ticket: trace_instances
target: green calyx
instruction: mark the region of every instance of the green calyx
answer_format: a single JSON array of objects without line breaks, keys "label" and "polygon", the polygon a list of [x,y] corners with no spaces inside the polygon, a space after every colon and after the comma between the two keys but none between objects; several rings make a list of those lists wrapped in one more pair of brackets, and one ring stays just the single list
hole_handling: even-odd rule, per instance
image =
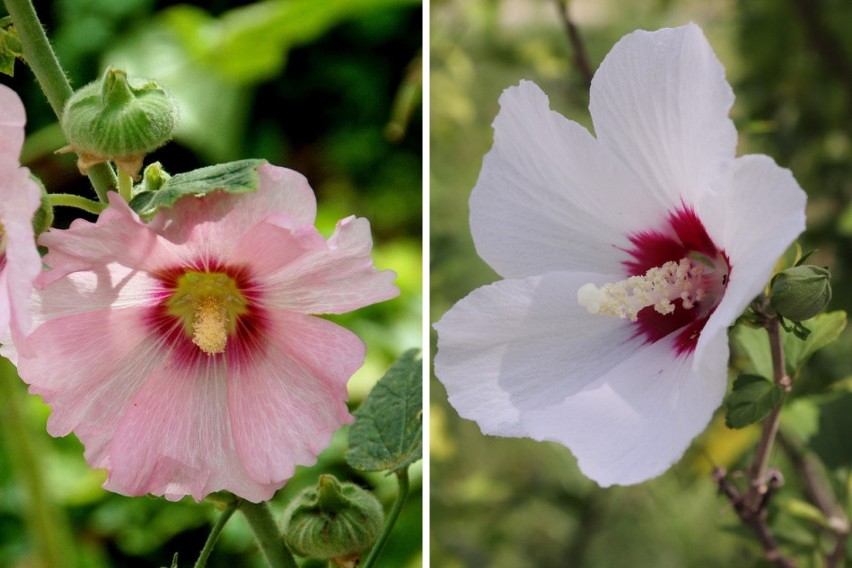
[{"label": "green calyx", "polygon": [[321,475],[317,486],[306,489],[295,498],[283,515],[284,538],[287,544],[295,553],[303,557],[337,561],[356,559],[375,542],[381,530],[384,514],[381,504],[373,494],[352,483],[341,483],[332,475]]},{"label": "green calyx", "polygon": [[772,306],[778,314],[794,322],[799,322],[812,318],[822,311],[830,301],[832,297],[832,292],[830,284],[830,272],[827,268],[810,265],[802,265],[789,268],[779,273],[772,279],[771,286],[770,301]]},{"label": "green calyx", "polygon": [[76,91],[65,105],[61,121],[61,125],[70,144],[65,150],[78,152],[79,158],[78,165],[83,172],[96,163],[112,161],[132,176],[137,175],[145,155],[168,142],[171,138],[178,114],[174,99],[154,81],[129,76],[121,69],[109,68],[100,79]]}]

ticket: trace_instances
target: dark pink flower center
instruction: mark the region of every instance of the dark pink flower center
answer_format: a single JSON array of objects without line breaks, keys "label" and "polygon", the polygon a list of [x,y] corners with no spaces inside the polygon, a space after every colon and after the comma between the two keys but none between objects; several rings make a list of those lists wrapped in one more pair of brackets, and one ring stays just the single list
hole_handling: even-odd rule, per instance
[{"label": "dark pink flower center", "polygon": [[208,262],[197,262],[187,266],[178,266],[152,275],[160,282],[154,293],[157,304],[147,315],[147,323],[158,336],[165,340],[172,349],[175,361],[180,364],[197,365],[205,359],[216,360],[224,356],[230,361],[243,360],[256,352],[262,344],[263,331],[266,326],[264,314],[260,306],[260,294],[247,269]]},{"label": "dark pink flower center", "polygon": [[699,337],[706,323],[720,301],[731,277],[732,268],[726,253],[718,248],[708,234],[704,226],[692,208],[685,205],[669,214],[666,228],[640,232],[628,237],[633,247],[625,251],[633,257],[623,263],[629,276],[643,276],[650,270],[685,258],[703,267],[702,274],[695,284],[703,289],[702,298],[693,302],[686,310],[680,297],[670,299],[675,309],[670,313],[664,314],[650,306],[641,309],[637,314],[635,335],[643,337],[649,344],[677,332],[674,345],[678,355],[687,355],[694,351]]}]

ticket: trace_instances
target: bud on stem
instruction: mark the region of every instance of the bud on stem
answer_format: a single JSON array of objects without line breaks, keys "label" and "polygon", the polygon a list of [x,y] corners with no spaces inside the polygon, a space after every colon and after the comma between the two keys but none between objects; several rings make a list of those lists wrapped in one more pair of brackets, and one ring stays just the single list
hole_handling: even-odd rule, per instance
[{"label": "bud on stem", "polygon": [[125,71],[110,67],[100,79],[76,91],[65,105],[61,121],[62,127],[70,145],[59,151],[73,151],[78,153],[78,166],[83,174],[91,166],[102,162],[111,161],[128,174],[136,178],[142,165],[144,156],[170,141],[177,118],[177,110],[173,98],[154,81],[128,76]]},{"label": "bud on stem", "polygon": [[832,297],[832,292],[830,284],[830,271],[826,268],[810,265],[801,265],[789,268],[779,273],[772,279],[770,301],[772,306],[779,315],[792,321],[799,322],[812,318],[822,311],[830,301]]},{"label": "bud on stem", "polygon": [[321,475],[317,487],[308,488],[295,498],[284,514],[284,538],[289,547],[297,554],[304,557],[329,560],[340,566],[355,566],[361,554],[373,544],[381,531],[384,515],[383,509],[377,498],[367,491],[352,483],[341,483],[332,475]]}]

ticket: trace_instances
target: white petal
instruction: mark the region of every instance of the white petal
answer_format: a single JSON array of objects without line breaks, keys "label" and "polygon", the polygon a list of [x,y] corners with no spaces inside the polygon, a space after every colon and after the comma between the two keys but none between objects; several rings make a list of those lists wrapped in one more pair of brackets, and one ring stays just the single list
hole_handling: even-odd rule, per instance
[{"label": "white petal", "polygon": [[556,441],[568,446],[576,457],[583,473],[603,486],[639,483],[663,473],[680,458],[692,439],[705,428],[722,399],[725,391],[728,354],[727,336],[717,335],[705,349],[704,365],[694,367],[691,357],[675,357],[671,337],[645,346],[586,389],[563,402],[547,408],[522,413],[520,419],[522,429],[533,439]]},{"label": "white petal", "polygon": [[559,270],[613,273],[620,272],[624,254],[619,248],[628,248],[627,234],[654,224],[664,218],[668,205],[662,206],[633,189],[635,184],[618,164],[583,127],[550,110],[547,96],[533,83],[523,80],[519,86],[507,89],[500,98],[501,109],[494,122],[495,138],[493,149],[486,155],[480,175],[470,199],[471,228],[479,255],[504,277],[522,277]]},{"label": "white petal", "polygon": [[485,433],[504,435],[520,435],[513,430],[520,410],[548,406],[575,393],[605,374],[641,346],[641,340],[632,337],[635,330],[626,321],[590,314],[577,304],[576,292],[581,285],[592,280],[600,284],[603,277],[573,273],[551,273],[545,276],[516,280],[504,280],[476,290],[456,304],[435,326],[439,335],[435,371],[448,390],[450,401],[463,417],[477,421]]},{"label": "white petal", "polygon": [[727,253],[732,268],[724,297],[707,323],[697,344],[696,359],[700,361],[703,357],[704,346],[716,334],[724,332],[766,285],[777,260],[805,227],[806,195],[788,170],[777,166],[771,158],[761,155],[749,155],[734,160],[730,185],[718,195],[706,197],[699,205],[699,213],[713,241]]},{"label": "white petal", "polygon": [[690,24],[682,27],[651,32],[637,31],[622,38],[613,48],[602,63],[592,82],[590,97],[590,108],[598,140],[616,154],[635,176],[631,187],[645,195],[652,195],[675,206],[683,199],[690,203],[694,197],[713,187],[719,167],[735,156],[736,132],[728,113],[734,99],[732,91],[724,76],[724,69],[698,26]]}]

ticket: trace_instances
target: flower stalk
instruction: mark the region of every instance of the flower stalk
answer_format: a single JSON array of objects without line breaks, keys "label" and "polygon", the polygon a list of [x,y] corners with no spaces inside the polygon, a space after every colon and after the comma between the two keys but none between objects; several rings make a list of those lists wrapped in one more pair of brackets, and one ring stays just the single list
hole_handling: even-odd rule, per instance
[{"label": "flower stalk", "polygon": [[48,197],[50,205],[54,207],[74,207],[92,214],[98,215],[106,208],[106,204],[101,202],[91,200],[84,197],[72,194],[56,193],[50,193]]},{"label": "flower stalk", "polygon": [[[65,104],[73,92],[70,84],[50,44],[33,6],[31,0],[4,0],[4,4],[13,22],[22,46],[23,55],[37,80],[57,118],[61,118]],[[117,185],[116,175],[108,164],[101,164],[91,167],[87,174],[100,201],[107,202],[107,192]]]},{"label": "flower stalk", "polygon": [[384,547],[401,512],[409,491],[409,480],[408,467],[396,472],[398,484],[398,495],[391,511],[386,520],[381,534],[365,560],[361,568],[371,568],[376,562]]},{"label": "flower stalk", "polygon": [[[778,432],[780,421],[780,412],[784,401],[773,408],[770,414],[764,422],[761,437],[759,441],[754,460],[749,470],[750,488],[748,502],[755,509],[767,491],[766,469],[770,452]],[[771,317],[765,321],[765,327],[768,333],[773,367],[773,381],[780,386],[785,394],[791,390],[792,386],[791,378],[787,375],[785,366],[780,323],[777,317]]]},{"label": "flower stalk", "polygon": [[239,503],[238,508],[248,521],[266,561],[271,568],[298,568],[295,560],[285,544],[279,529],[266,502],[254,503],[242,499]]},{"label": "flower stalk", "polygon": [[232,498],[225,509],[217,520],[210,533],[193,568],[205,568],[208,559],[224,527],[235,511],[239,508],[240,500],[236,498]]}]

